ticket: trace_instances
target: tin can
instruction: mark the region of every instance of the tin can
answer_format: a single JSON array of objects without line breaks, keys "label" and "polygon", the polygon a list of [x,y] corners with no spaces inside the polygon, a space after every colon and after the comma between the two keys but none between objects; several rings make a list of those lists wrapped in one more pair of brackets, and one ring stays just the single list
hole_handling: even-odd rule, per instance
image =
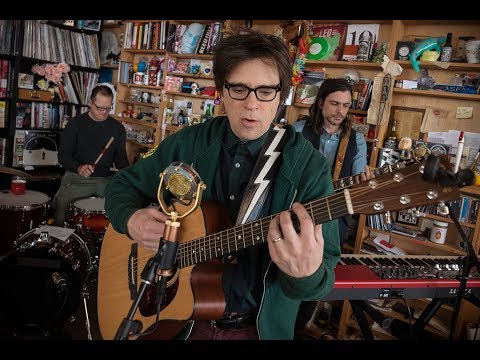
[{"label": "tin can", "polygon": [[433,224],[431,231],[430,238],[431,241],[438,244],[443,244],[445,243],[448,226],[448,222],[434,221]]}]

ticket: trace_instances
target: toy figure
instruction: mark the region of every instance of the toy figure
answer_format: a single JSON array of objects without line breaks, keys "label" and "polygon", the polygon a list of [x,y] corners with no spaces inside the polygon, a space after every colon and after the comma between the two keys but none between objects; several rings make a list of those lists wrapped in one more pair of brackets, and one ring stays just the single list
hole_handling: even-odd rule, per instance
[{"label": "toy figure", "polygon": [[409,137],[402,137],[400,141],[398,147],[401,151],[401,152],[400,156],[402,160],[406,160],[410,159],[411,155],[410,151],[412,146],[412,139]]},{"label": "toy figure", "polygon": [[415,45],[414,49],[412,51],[408,56],[411,61],[413,67],[416,72],[419,72],[420,70],[418,59],[424,51],[429,50],[434,50],[441,53],[442,49],[441,44],[445,43],[447,37],[443,37],[439,38],[429,38]]}]

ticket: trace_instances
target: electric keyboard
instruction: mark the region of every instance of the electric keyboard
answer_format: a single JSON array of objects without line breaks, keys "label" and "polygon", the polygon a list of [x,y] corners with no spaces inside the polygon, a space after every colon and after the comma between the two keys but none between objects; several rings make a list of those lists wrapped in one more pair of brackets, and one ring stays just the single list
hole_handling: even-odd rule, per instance
[{"label": "electric keyboard", "polygon": [[[461,257],[455,256],[441,256],[407,255],[398,256],[384,255],[342,254],[339,262],[335,268],[335,281],[334,288],[321,300],[363,300],[381,298],[448,298],[457,296],[460,283],[459,279],[462,272]],[[480,295],[480,278],[479,269],[473,267],[466,284],[465,294]]]}]

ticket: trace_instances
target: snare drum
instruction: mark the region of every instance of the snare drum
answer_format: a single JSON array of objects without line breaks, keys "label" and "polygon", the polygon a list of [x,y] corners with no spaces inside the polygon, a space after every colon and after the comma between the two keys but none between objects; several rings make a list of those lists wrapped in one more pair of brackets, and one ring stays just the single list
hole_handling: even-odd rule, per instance
[{"label": "snare drum", "polygon": [[51,198],[47,195],[38,191],[26,190],[25,194],[21,195],[12,194],[9,189],[0,191],[0,226],[2,234],[0,242],[0,254],[6,253],[13,248],[16,239],[21,235],[34,228],[46,223],[48,210]]},{"label": "snare drum", "polygon": [[92,232],[93,233],[104,233],[110,223],[104,209],[105,201],[104,197],[90,197],[86,198],[82,198],[77,200],[72,203],[69,210],[71,215],[70,223],[78,230],[82,233]]},{"label": "snare drum", "polygon": [[65,228],[52,226],[47,226],[30,230],[19,238],[15,246],[0,263],[0,279],[4,291],[0,299],[1,310],[0,315],[0,327],[4,331],[10,331],[18,335],[34,333],[41,335],[62,326],[69,317],[76,312],[81,300],[81,293],[85,286],[92,269],[92,264],[88,247],[82,239],[74,233],[65,233]]}]

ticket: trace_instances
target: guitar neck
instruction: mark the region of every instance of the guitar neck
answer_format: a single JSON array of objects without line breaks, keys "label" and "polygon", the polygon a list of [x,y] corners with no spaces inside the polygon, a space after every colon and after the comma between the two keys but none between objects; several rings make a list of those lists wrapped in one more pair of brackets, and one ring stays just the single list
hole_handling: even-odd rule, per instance
[{"label": "guitar neck", "polygon": [[[371,170],[374,174],[376,176],[384,175],[405,167],[409,162],[401,162],[391,165],[385,165]],[[355,175],[345,177],[337,180],[333,182],[334,191],[338,191],[352,186],[356,184],[355,179]]]},{"label": "guitar neck", "polygon": [[[423,168],[419,165],[405,167],[405,163],[398,164],[399,168],[404,168],[394,172],[395,166],[386,166],[377,170],[392,173],[378,176],[373,179],[356,184],[352,189],[344,189],[326,197],[317,199],[303,205],[313,220],[315,224],[322,224],[328,221],[339,218],[348,214],[361,214],[370,215],[435,203],[457,199],[461,196],[458,186],[442,186],[439,181],[424,181]],[[197,239],[180,244],[177,254],[177,267],[182,268],[233,253],[233,252],[266,242],[270,222],[278,213],[269,216]],[[299,225],[298,219],[290,208],[293,225],[298,231]]]},{"label": "guitar neck", "polygon": [[[179,268],[183,268],[232,253],[236,251],[266,242],[268,231],[270,221],[278,214],[273,215],[244,224],[201,238],[188,242],[180,244],[177,255],[177,263]],[[348,190],[344,192],[340,192],[324,198],[318,199],[308,203],[303,204],[316,224],[323,223],[341,217],[350,213],[348,209],[350,202]],[[299,229],[299,223],[298,219],[292,210],[287,210],[290,212],[295,229]]]}]

